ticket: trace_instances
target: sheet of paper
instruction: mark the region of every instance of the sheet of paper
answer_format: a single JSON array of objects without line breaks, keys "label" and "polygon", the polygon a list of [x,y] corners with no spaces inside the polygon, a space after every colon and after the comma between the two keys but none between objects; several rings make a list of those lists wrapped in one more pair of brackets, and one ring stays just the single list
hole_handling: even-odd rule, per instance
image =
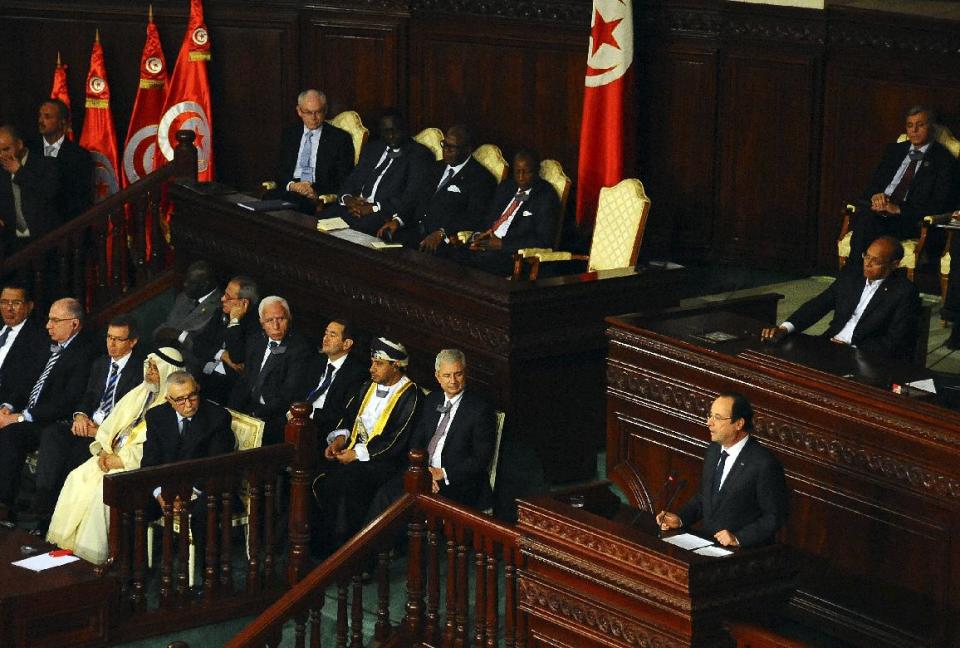
[{"label": "sheet of paper", "polygon": [[684,533],[669,537],[663,538],[664,541],[687,550],[692,550],[711,545],[711,541],[704,539],[692,534]]},{"label": "sheet of paper", "polygon": [[336,217],[332,218],[320,219],[317,222],[317,228],[319,231],[328,232],[340,230],[349,228],[349,226],[341,217]]},{"label": "sheet of paper", "polygon": [[705,556],[714,557],[722,557],[730,555],[734,552],[719,546],[706,546],[694,550],[694,553]]},{"label": "sheet of paper", "polygon": [[22,567],[37,572],[71,563],[79,560],[79,558],[73,555],[58,556],[54,557],[47,552],[11,563],[15,566]]},{"label": "sheet of paper", "polygon": [[374,241],[370,243],[370,247],[377,249],[403,248],[403,245],[399,243],[390,243],[383,241]]},{"label": "sheet of paper", "polygon": [[908,386],[924,391],[935,394],[937,393],[933,378],[927,378],[929,379],[920,380],[909,383],[908,382]]},{"label": "sheet of paper", "polygon": [[337,230],[328,233],[333,237],[348,241],[358,245],[366,246],[376,241],[381,240],[376,237],[367,234],[358,230],[349,228],[345,229]]}]

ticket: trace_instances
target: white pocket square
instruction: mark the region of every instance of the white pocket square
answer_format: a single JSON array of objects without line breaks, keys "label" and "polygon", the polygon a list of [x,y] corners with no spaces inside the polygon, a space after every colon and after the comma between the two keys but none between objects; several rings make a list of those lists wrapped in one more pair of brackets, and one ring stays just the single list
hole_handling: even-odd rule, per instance
[{"label": "white pocket square", "polygon": [[457,185],[450,185],[447,187],[447,191],[451,192],[460,193],[462,193]]},{"label": "white pocket square", "polygon": [[527,210],[524,210],[521,215],[521,216],[526,217],[532,216],[533,215],[531,211]]}]

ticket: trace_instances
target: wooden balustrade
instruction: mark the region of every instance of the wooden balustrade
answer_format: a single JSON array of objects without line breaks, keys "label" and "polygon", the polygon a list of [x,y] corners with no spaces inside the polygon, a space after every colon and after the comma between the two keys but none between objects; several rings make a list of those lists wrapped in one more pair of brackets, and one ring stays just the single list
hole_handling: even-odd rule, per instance
[{"label": "wooden balustrade", "polygon": [[33,285],[35,302],[42,309],[60,297],[73,296],[81,300],[88,312],[100,314],[125,309],[122,297],[151,284],[171,265],[172,257],[165,232],[167,212],[166,187],[171,179],[197,178],[197,153],[193,143],[194,131],[178,131],[174,161],[92,207],[82,214],[3,260],[2,277],[15,277]]}]

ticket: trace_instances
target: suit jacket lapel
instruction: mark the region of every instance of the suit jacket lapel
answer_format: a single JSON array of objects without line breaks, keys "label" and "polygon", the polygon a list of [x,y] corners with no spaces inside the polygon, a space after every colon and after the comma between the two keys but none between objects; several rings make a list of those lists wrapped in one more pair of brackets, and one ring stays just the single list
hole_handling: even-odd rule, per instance
[{"label": "suit jacket lapel", "polygon": [[731,492],[736,483],[742,476],[746,470],[751,454],[750,448],[755,441],[751,438],[745,445],[737,457],[726,478],[723,482],[716,500],[718,509],[720,507],[727,493]]}]

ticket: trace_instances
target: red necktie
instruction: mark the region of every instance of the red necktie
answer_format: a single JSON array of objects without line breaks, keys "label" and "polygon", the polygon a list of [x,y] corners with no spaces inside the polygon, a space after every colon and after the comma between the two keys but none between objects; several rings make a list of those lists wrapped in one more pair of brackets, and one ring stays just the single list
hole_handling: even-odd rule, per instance
[{"label": "red necktie", "polygon": [[491,233],[495,231],[516,212],[527,193],[521,189],[516,195],[512,201],[494,223],[490,228]]},{"label": "red necktie", "polygon": [[917,169],[922,159],[918,159],[910,163],[904,173],[900,181],[889,198],[889,201],[897,205],[902,204]]}]

